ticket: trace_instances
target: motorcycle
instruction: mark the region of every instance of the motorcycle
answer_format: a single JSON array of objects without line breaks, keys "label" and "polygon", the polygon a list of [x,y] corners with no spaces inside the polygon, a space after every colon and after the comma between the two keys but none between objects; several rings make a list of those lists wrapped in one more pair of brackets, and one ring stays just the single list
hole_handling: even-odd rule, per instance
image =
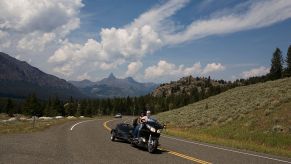
[{"label": "motorcycle", "polygon": [[148,149],[148,152],[152,153],[157,150],[157,148],[159,144],[159,140],[160,134],[163,128],[163,126],[153,119],[148,119],[148,121],[144,123],[142,129],[140,130],[140,134],[139,138],[136,139],[132,138],[131,143],[134,146],[144,147]]},{"label": "motorcycle", "polygon": [[133,136],[133,132],[136,126],[132,126],[128,124],[122,123],[118,124],[115,129],[111,129],[111,140],[113,141],[116,139],[127,141],[133,146],[142,147],[147,149],[149,153],[152,153],[156,151],[159,145],[159,140],[160,134],[164,126],[159,123],[156,120],[152,119],[148,119],[148,121],[144,123],[142,129],[140,130],[140,134],[139,138],[134,138]]}]

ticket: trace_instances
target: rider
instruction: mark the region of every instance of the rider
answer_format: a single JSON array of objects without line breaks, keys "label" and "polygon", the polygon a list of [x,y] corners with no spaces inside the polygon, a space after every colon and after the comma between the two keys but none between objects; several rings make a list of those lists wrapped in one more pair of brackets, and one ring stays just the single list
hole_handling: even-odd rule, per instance
[{"label": "rider", "polygon": [[149,110],[147,110],[146,115],[148,118],[148,120],[151,116],[151,111]]},{"label": "rider", "polygon": [[137,121],[138,123],[139,124],[135,127],[134,134],[134,138],[139,138],[140,134],[140,130],[142,129],[143,125],[143,123],[147,122],[148,118],[148,117],[146,114],[145,116],[145,112],[141,112],[141,114]]}]

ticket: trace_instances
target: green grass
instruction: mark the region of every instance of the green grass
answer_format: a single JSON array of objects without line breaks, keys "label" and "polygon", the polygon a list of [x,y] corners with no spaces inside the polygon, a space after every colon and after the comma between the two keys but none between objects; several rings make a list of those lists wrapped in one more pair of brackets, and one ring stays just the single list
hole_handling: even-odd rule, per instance
[{"label": "green grass", "polygon": [[6,120],[10,118],[8,115],[9,114],[0,113],[0,122],[2,120]]},{"label": "green grass", "polygon": [[[114,117],[110,116],[94,116],[96,117],[88,118],[90,117],[80,118],[69,119],[65,118],[61,119],[41,120],[36,120],[35,125],[35,127],[33,127],[33,123],[30,119],[30,121],[26,120],[24,121],[16,120],[18,121],[5,122],[7,123],[0,122],[0,135],[16,133],[27,133],[41,131],[47,129],[52,126],[59,125],[67,122],[74,121],[79,121],[91,119],[101,119],[101,118],[105,120],[107,119],[111,119]],[[0,114],[0,121],[9,119],[10,117],[5,114]]]},{"label": "green grass", "polygon": [[[208,143],[222,145],[240,149],[249,150],[260,152],[277,155],[289,157],[291,157],[291,151],[289,146],[289,148],[285,145],[290,144],[290,140],[291,138],[290,136],[287,137],[283,135],[277,134],[269,135],[268,134],[266,139],[266,135],[262,135],[261,133],[254,133],[251,135],[244,135],[243,139],[241,139],[234,137],[228,137],[220,134],[222,133],[220,130],[218,135],[214,132],[208,133],[204,131],[186,129],[182,129],[170,128],[165,131],[165,134],[184,138],[196,141],[206,142]],[[229,130],[223,129],[221,130],[223,131],[227,131]],[[253,141],[255,140],[259,140],[259,142]],[[270,146],[270,145],[274,145],[275,146]]]},{"label": "green grass", "polygon": [[35,124],[35,126],[33,129],[33,122],[31,121],[15,121],[4,123],[0,123],[0,135],[2,134],[21,133],[26,133],[40,131],[44,130],[52,126],[57,125],[63,124],[63,123],[75,120],[78,120],[76,119],[53,119],[51,120],[37,120]]},{"label": "green grass", "polygon": [[162,122],[168,125],[167,133],[171,135],[180,136],[191,139],[239,148],[278,155],[291,157],[291,78],[288,78],[279,80],[231,89],[223,93],[184,107],[170,111],[161,113],[157,115],[158,119]]}]

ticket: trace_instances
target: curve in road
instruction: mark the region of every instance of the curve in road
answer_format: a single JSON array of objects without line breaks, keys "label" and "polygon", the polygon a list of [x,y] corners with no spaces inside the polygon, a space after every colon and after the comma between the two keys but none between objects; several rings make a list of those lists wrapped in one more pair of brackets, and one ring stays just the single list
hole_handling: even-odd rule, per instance
[{"label": "curve in road", "polygon": [[[182,143],[187,144],[188,148],[187,147],[188,151],[184,151],[191,155],[191,148],[199,150],[196,152],[205,152],[202,150],[208,150],[208,153],[202,153],[202,158],[206,154],[212,154],[212,156],[207,156],[203,159],[205,159],[214,163],[284,163],[291,164],[291,160],[288,158],[275,156],[266,154],[248,151],[243,151],[235,149],[219,146],[208,144],[197,142],[190,141],[165,135],[162,135],[161,140],[163,141],[167,140],[167,146],[170,145],[179,145],[173,148],[180,148],[182,144]],[[195,159],[190,161],[201,160],[187,155],[183,155],[186,153],[178,153],[172,150],[163,148],[166,150],[171,154],[182,157],[187,157],[184,159]],[[106,129],[110,129],[107,124],[108,123],[112,121],[113,120],[109,120],[109,121],[104,122],[104,126]],[[202,160],[199,162],[202,162],[211,163],[206,161]],[[173,140],[170,143],[169,140]],[[177,142],[181,144],[179,144],[175,143]],[[216,158],[211,158],[211,157],[215,157]],[[201,149],[197,149],[197,147],[199,148]],[[196,153],[199,154],[201,153]],[[223,162],[221,161],[224,160]]]},{"label": "curve in road", "polygon": [[[204,161],[190,156],[183,154],[170,150],[162,148],[159,149],[162,150],[163,150],[169,153],[170,154],[175,155],[175,156],[183,158],[191,161],[196,162],[200,164],[211,164],[210,162]],[[114,118],[113,120],[109,120],[104,122],[103,125],[108,131],[111,131],[111,129],[107,124],[110,122],[115,120]],[[125,120],[124,122],[126,122]]]},{"label": "curve in road", "polygon": [[[232,151],[227,151],[222,149],[238,150],[220,146],[207,144],[196,142],[194,144],[189,141],[177,138],[173,139],[168,136],[161,136],[160,141],[163,148],[154,154],[150,154],[146,150],[134,148],[127,144],[119,141],[115,142],[110,141],[110,134],[108,130],[115,126],[118,123],[128,121],[129,118],[124,119],[107,120],[109,119],[84,121],[80,122],[74,121],[53,127],[41,132],[22,134],[18,134],[0,135],[0,164],[5,163],[54,163],[92,163],[109,164],[132,163],[136,164],[151,163],[165,163],[170,164],[183,163],[213,163],[234,164],[249,163],[274,164],[291,163],[291,159],[287,158],[240,150],[238,151],[257,155],[257,156],[252,156]],[[269,158],[260,158],[259,156],[264,156]],[[214,146],[220,148],[224,149],[213,148]]]}]

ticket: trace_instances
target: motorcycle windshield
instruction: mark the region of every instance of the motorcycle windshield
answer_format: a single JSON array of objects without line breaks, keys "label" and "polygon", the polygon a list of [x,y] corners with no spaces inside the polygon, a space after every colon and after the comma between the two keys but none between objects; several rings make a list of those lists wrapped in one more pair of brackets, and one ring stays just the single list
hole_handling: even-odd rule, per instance
[{"label": "motorcycle windshield", "polygon": [[148,122],[157,122],[157,120],[151,117],[149,119],[148,117]]},{"label": "motorcycle windshield", "polygon": [[148,119],[147,124],[157,129],[161,129],[164,127],[160,124],[156,121],[157,120],[152,119]]}]

